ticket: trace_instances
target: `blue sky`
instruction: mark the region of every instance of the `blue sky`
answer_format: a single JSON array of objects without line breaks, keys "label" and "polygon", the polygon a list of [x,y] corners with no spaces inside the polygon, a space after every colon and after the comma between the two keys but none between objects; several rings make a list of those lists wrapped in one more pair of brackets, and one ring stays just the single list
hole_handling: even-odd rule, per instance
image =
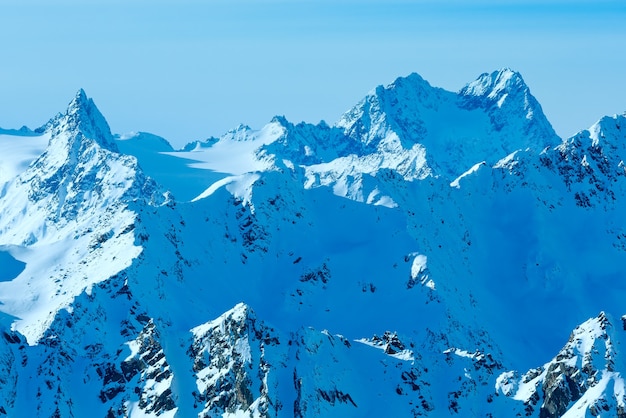
[{"label": "blue sky", "polygon": [[81,86],[94,99],[117,134],[140,129],[163,136],[176,145],[220,134],[242,122],[258,128],[279,113],[294,122],[332,122],[377,85],[416,71],[435,86],[457,90],[480,74],[507,66],[520,71],[559,134],[568,136],[592,124],[603,115],[626,112],[626,1],[538,1],[282,0],[139,0],[77,1],[8,0],[0,8],[0,128],[14,128],[25,124],[34,128],[62,110]]}]

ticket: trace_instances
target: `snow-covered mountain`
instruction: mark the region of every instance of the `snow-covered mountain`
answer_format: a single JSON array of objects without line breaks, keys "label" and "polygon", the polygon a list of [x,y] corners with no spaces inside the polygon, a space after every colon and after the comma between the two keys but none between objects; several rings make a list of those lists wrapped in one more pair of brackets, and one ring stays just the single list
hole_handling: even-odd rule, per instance
[{"label": "snow-covered mountain", "polygon": [[456,94],[430,85],[415,73],[375,89],[334,124],[294,124],[279,116],[258,130],[242,125],[218,138],[197,141],[175,151],[165,139],[146,133],[113,135],[104,117],[81,90],[64,111],[39,128],[0,131],[0,415],[53,417],[434,416],[626,417],[623,356],[626,247],[626,116],[607,117],[571,138],[559,139],[519,73],[506,69],[479,76]]}]

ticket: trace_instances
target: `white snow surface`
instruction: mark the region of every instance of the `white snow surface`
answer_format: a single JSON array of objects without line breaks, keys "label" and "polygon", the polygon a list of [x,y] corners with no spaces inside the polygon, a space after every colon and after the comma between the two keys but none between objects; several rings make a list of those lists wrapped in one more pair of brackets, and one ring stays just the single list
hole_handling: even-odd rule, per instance
[{"label": "white snow surface", "polygon": [[189,165],[190,167],[237,175],[255,171],[262,171],[269,168],[268,162],[260,161],[256,156],[256,151],[262,146],[273,142],[285,132],[279,123],[270,123],[258,131],[254,131],[247,127],[242,125],[222,137],[214,144],[208,147],[197,146],[192,151],[181,151],[165,153],[169,155],[195,161]]},{"label": "white snow surface", "polygon": [[0,133],[0,155],[8,157],[0,159],[0,184],[4,185],[10,180],[16,177],[21,173],[39,156],[44,152],[50,139],[50,133],[33,136],[29,135],[28,136],[8,135]]},{"label": "white snow surface", "polygon": [[[486,164],[483,160],[483,162],[477,163],[464,173],[462,174],[452,182],[450,184],[451,187],[460,188],[460,182],[463,178],[468,176],[478,171],[481,167],[485,165]],[[500,167],[499,166],[500,161],[496,166],[496,167]]]}]

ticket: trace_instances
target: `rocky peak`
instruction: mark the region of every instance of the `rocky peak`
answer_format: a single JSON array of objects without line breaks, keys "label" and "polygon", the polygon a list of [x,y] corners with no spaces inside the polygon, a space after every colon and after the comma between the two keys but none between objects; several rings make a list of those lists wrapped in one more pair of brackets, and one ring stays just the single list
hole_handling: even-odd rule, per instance
[{"label": "rocky peak", "polygon": [[626,114],[621,115],[605,116],[593,125],[588,130],[592,146],[603,146],[608,145],[613,151],[617,151],[622,159],[626,158],[624,151],[626,150]]},{"label": "rocky peak", "polygon": [[244,141],[250,140],[254,138],[253,135],[253,130],[248,126],[243,124],[239,124],[235,129],[229,131],[220,138],[220,140]]},{"label": "rocky peak", "polygon": [[267,382],[269,367],[264,358],[264,348],[279,343],[272,330],[257,322],[255,315],[246,304],[240,303],[233,308],[214,320],[201,325],[191,330],[194,337],[187,352],[193,362],[193,370],[196,375],[197,390],[193,394],[197,405],[204,408],[202,414],[211,415],[223,415],[248,412],[251,416],[268,409],[269,405]]},{"label": "rocky peak", "polygon": [[[563,416],[568,410],[587,411],[593,416],[599,415],[600,411],[610,413],[610,416],[626,416],[626,399],[623,392],[617,389],[623,386],[623,378],[616,371],[615,365],[620,337],[618,333],[623,331],[615,329],[606,313],[602,312],[596,317],[590,319],[575,328],[566,344],[552,360],[539,368],[532,369],[518,378],[516,372],[506,372],[499,377],[496,388],[514,399],[523,401],[526,406],[526,416],[534,415],[538,410],[540,418]],[[580,416],[588,416],[584,411]]]},{"label": "rocky peak", "polygon": [[349,137],[361,142],[372,151],[381,146],[385,148],[389,142],[396,142],[406,149],[410,148],[416,140],[421,139],[425,134],[423,118],[425,112],[429,109],[436,109],[441,101],[441,95],[447,93],[441,89],[435,88],[415,72],[408,76],[398,78],[392,83],[385,87],[381,85],[372,91],[354,107],[343,115],[336,125],[344,130]]},{"label": "rocky peak", "polygon": [[93,100],[87,96],[83,89],[80,89],[74,98],[69,104],[65,113],[62,113],[48,123],[47,128],[52,131],[51,145],[56,142],[55,139],[65,132],[69,134],[69,137],[77,141],[82,141],[85,137],[96,142],[102,147],[114,152],[119,152],[109,126],[104,117],[96,106]]},{"label": "rocky peak", "polygon": [[270,123],[275,123],[281,125],[286,128],[293,126],[293,124],[287,120],[285,116],[283,115],[276,115],[271,119]]},{"label": "rocky peak", "polygon": [[624,164],[626,157],[626,130],[622,127],[626,126],[626,117],[617,115],[612,117],[604,117],[586,130],[582,130],[572,137],[562,141],[558,146],[544,150],[539,157],[542,165],[560,177],[568,190],[575,196],[577,206],[592,207],[599,203],[603,205],[612,205],[619,195],[622,195],[626,187],[623,181],[626,175]]},{"label": "rocky peak", "polygon": [[529,148],[538,153],[547,146],[554,146],[560,143],[561,141],[543,112],[542,107],[532,94],[520,74],[508,68],[505,68],[494,72],[481,74],[478,78],[461,89],[458,94],[458,103],[461,108],[468,110],[481,110],[488,115],[493,129],[503,135],[502,139],[506,141],[506,149],[512,152],[516,150]]},{"label": "rocky peak", "polygon": [[508,68],[503,69],[489,73],[483,73],[475,80],[466,85],[460,92],[461,95],[467,96],[486,97],[490,99],[501,99],[504,95],[511,94],[515,94],[518,92],[526,93],[530,90],[519,73]]},{"label": "rocky peak", "polygon": [[350,111],[346,112],[337,124],[352,141],[361,145],[359,156],[365,154],[375,154],[395,157],[408,152],[428,165],[430,174],[453,180],[479,162],[484,161],[490,166],[514,151],[530,149],[538,153],[547,146],[554,146],[561,142],[543,113],[540,105],[530,93],[520,74],[508,68],[490,73],[486,73],[457,93],[451,92],[432,86],[417,74],[399,78],[386,87],[380,86],[375,89]]},{"label": "rocky peak", "polygon": [[[492,121],[500,130],[511,116],[529,121],[533,121],[541,126],[546,139],[552,139],[557,136],[544,114],[540,105],[530,92],[530,90],[519,73],[508,68],[482,74],[475,80],[469,83],[458,92],[461,106],[467,109],[485,109],[492,115]],[[500,114],[504,114],[505,118],[494,118],[496,110]]]}]

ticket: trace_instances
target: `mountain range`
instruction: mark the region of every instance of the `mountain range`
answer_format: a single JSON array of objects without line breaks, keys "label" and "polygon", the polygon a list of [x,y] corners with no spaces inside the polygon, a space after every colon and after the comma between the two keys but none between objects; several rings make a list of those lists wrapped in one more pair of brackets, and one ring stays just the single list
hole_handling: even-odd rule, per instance
[{"label": "mountain range", "polygon": [[242,124],[218,138],[195,141],[176,151],[164,138],[148,133],[114,134],[93,101],[81,89],[65,110],[36,130],[0,128],[0,417],[302,417],[337,416],[626,417],[625,364],[626,294],[626,116],[608,116],[570,138],[559,138],[520,74],[507,68],[481,75],[456,93],[434,87],[415,73],[374,89],[334,124],[293,123],[278,115],[258,131]]}]

